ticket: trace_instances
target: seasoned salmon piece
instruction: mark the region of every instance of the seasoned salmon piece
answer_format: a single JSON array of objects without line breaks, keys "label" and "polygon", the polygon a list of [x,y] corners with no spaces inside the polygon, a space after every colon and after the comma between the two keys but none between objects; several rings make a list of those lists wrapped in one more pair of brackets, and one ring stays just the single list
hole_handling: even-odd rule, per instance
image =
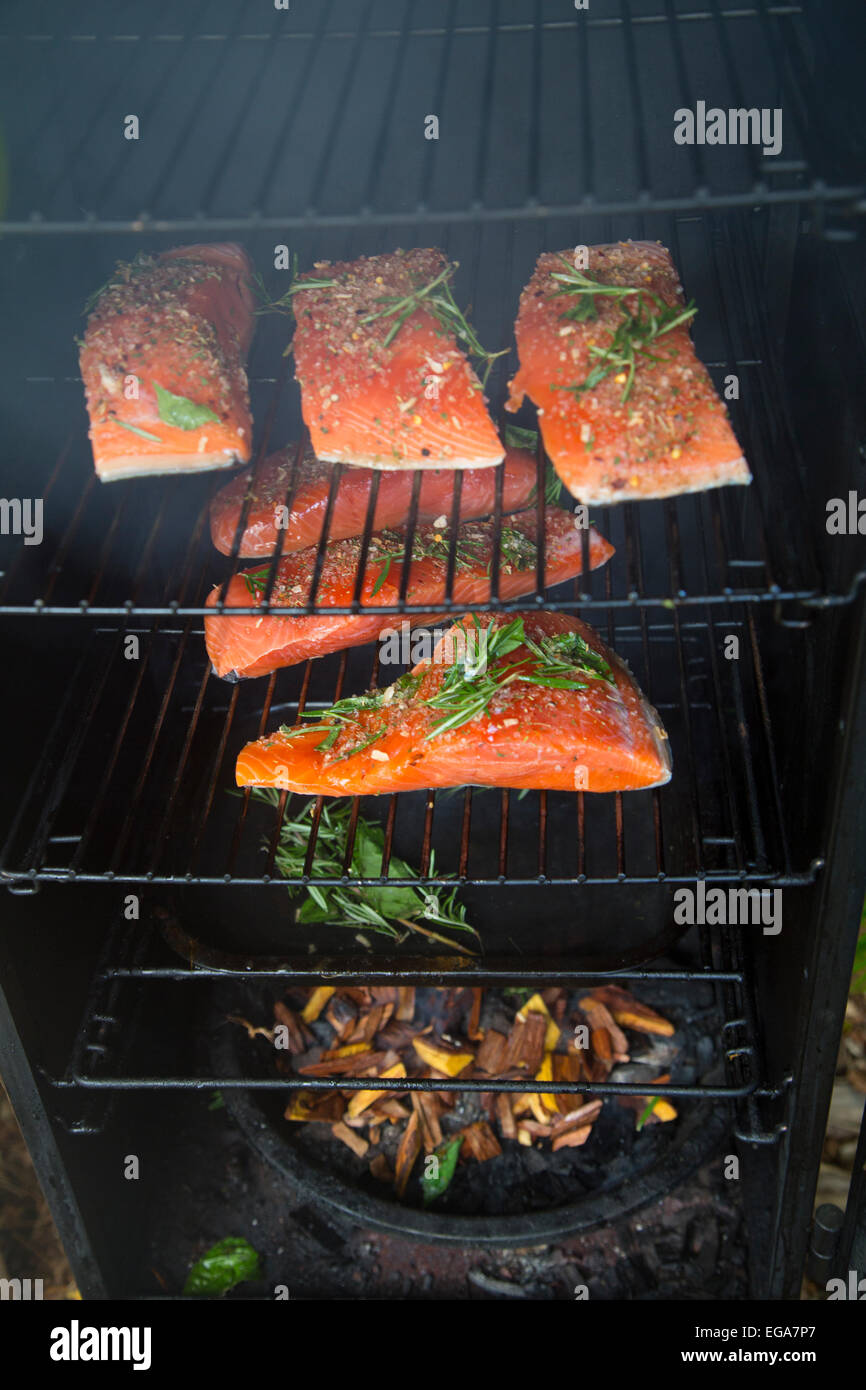
[{"label": "seasoned salmon piece", "polygon": [[697,310],[687,305],[669,251],[655,242],[625,242],[588,247],[588,269],[576,269],[573,252],[543,253],[521,297],[516,329],[520,368],[510,384],[509,410],[518,410],[526,393],[536,405],[546,451],[567,488],[585,504],[603,504],[664,497],[726,485],[750,483],[750,471],[707,371],[695,354],[688,327]]},{"label": "seasoned salmon piece", "polygon": [[464,785],[607,792],[660,786],[671,778],[671,759],[665,730],[624,664],[588,625],[569,615],[541,611],[515,615],[465,616],[445,634],[431,656],[387,688],[343,700],[329,710],[315,712],[307,723],[277,730],[243,748],[236,763],[237,785],[273,787],[317,795],[368,795]]},{"label": "seasoned salmon piece", "polygon": [[[216,549],[230,555],[245,498],[251,495],[239,556],[249,558],[271,555],[281,534],[285,555],[318,542],[325,517],[334,465],[317,460],[308,447],[300,464],[290,512],[286,513],[287,497],[291,488],[297,445],[292,444],[263,461],[254,484],[252,469],[236,475],[216,494],[211,505],[211,536]],[[401,526],[408,518],[414,483],[412,472],[379,472],[371,469],[348,468],[338,482],[329,528],[329,541],[364,533],[373,478],[379,478],[373,525],[376,530]],[[533,497],[536,481],[536,460],[528,450],[507,447],[503,469],[502,509],[505,514],[526,506]],[[450,520],[455,488],[454,470],[425,470],[420,483],[417,520],[430,523],[443,515]],[[460,498],[460,520],[474,519],[491,513],[495,506],[496,472],[487,468],[464,470]]]},{"label": "seasoned salmon piece", "polygon": [[469,345],[471,332],[452,298],[447,284],[454,268],[437,248],[395,252],[341,263],[322,262],[296,280],[291,300],[296,321],[293,352],[302,399],[302,411],[317,458],[376,469],[477,468],[501,463],[505,452],[485,406],[482,386],[457,339]]},{"label": "seasoned salmon piece", "polygon": [[[401,622],[397,616],[385,614],[331,615],[317,614],[295,616],[217,615],[205,617],[206,646],[216,675],[232,679],[257,676],[319,655],[372,641]],[[432,525],[416,528],[406,595],[407,605],[430,605],[430,611],[404,615],[412,626],[428,621],[445,598],[449,549],[448,531]],[[502,600],[513,600],[535,589],[537,517],[534,509],[512,515],[502,523],[499,588]],[[459,528],[452,600],[463,605],[490,600],[494,522],[467,522]],[[406,531],[383,531],[371,537],[360,603],[388,608],[399,603],[406,542]],[[545,583],[551,586],[580,574],[582,566],[582,538],[570,513],[549,507],[546,514]],[[316,601],[318,606],[349,606],[353,601],[362,544],[357,538],[328,544]],[[300,608],[308,602],[317,549],[312,547],[280,560],[271,604]],[[270,564],[234,576],[228,587],[226,605],[251,607],[259,601],[266,585]],[[604,564],[614,548],[592,528],[588,537],[591,568]],[[208,607],[217,603],[221,588],[214,589],[207,601]]]},{"label": "seasoned salmon piece", "polygon": [[242,247],[227,243],[178,247],[156,256],[140,255],[130,264],[119,264],[106,286],[95,296],[80,354],[96,473],[104,481],[163,473],[189,472],[228,467],[250,459],[252,426],[244,364],[254,330],[254,300],[249,283],[252,266]]}]

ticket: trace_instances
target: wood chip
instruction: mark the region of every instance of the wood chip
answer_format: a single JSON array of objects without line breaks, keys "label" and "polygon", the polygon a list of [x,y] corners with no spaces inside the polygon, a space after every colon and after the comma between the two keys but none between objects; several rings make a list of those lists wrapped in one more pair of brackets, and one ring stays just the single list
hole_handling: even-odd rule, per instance
[{"label": "wood chip", "polygon": [[379,1118],[386,1120],[390,1123],[398,1123],[408,1118],[411,1112],[410,1108],[393,1096],[387,1095],[374,1103],[369,1109],[368,1114],[370,1119]]},{"label": "wood chip", "polygon": [[552,1146],[554,1153],[561,1148],[582,1146],[589,1138],[591,1131],[591,1126],[579,1127],[560,1134],[552,1140]]},{"label": "wood chip", "polygon": [[[382,1097],[387,1097],[388,1093],[380,1090],[361,1090],[353,1093],[352,1098],[349,1102],[347,1114],[353,1118],[357,1116],[375,1101]],[[398,1063],[394,1066],[390,1067],[381,1073],[383,1079],[392,1078],[406,1078],[406,1068],[402,1063]]]},{"label": "wood chip", "polygon": [[467,1037],[471,1040],[476,1041],[480,1040],[483,1035],[479,1028],[483,991],[481,987],[472,987],[472,993],[473,1001],[469,1019],[466,1026]]},{"label": "wood chip", "polygon": [[384,1153],[379,1153],[370,1161],[369,1168],[371,1175],[379,1181],[390,1184],[393,1180],[394,1174],[388,1159]]},{"label": "wood chip", "polygon": [[526,1119],[521,1122],[522,1127],[534,1138],[549,1138],[552,1132],[552,1127],[550,1123],[545,1122],[541,1122],[536,1119]]},{"label": "wood chip", "polygon": [[333,1124],[331,1131],[333,1135],[347,1146],[360,1158],[364,1157],[370,1148],[370,1143],[343,1123]]},{"label": "wood chip", "polygon": [[608,1034],[613,1060],[620,1062],[629,1061],[629,1047],[627,1039],[604,1004],[592,995],[587,995],[580,999],[580,1007],[587,1016],[592,1030],[602,1030]]},{"label": "wood chip", "polygon": [[393,1064],[394,1053],[388,1052],[376,1052],[365,1046],[362,1051],[345,1056],[327,1058],[323,1057],[315,1062],[299,1064],[295,1067],[299,1074],[319,1077],[336,1076],[358,1076],[368,1074],[380,1075],[387,1064]]},{"label": "wood chip", "polygon": [[544,1018],[546,1023],[546,1031],[544,1041],[544,1050],[549,1052],[555,1048],[560,1038],[560,1029],[553,1021],[550,1015],[547,1004],[541,994],[534,994],[526,1002],[517,1013],[516,1018],[524,1022],[530,1014],[535,1013],[541,1014]]},{"label": "wood chip", "polygon": [[336,992],[335,987],[319,986],[312,993],[302,1012],[302,1018],[307,1023],[317,1020],[326,1004]]},{"label": "wood chip", "polygon": [[395,986],[372,986],[370,991],[373,999],[377,1004],[387,1003],[391,1003],[396,1007],[398,1000],[398,988]]},{"label": "wood chip", "polygon": [[463,1136],[463,1142],[460,1152],[461,1161],[472,1159],[482,1162],[501,1154],[501,1147],[495,1135],[487,1122],[482,1120],[472,1123],[457,1132]]},{"label": "wood chip", "polygon": [[498,1093],[495,1098],[496,1115],[503,1138],[516,1139],[517,1129],[516,1121],[512,1109],[510,1093]]},{"label": "wood chip", "polygon": [[475,1059],[477,1068],[491,1075],[500,1076],[503,1068],[507,1040],[505,1034],[489,1028],[484,1037]]},{"label": "wood chip", "polygon": [[523,1020],[516,1017],[507,1039],[504,1060],[504,1068],[517,1067],[525,1073],[534,1076],[541,1064],[548,1020],[542,1013],[532,1012]]},{"label": "wood chip", "polygon": [[421,1139],[421,1143],[425,1153],[432,1153],[442,1142],[442,1134],[439,1118],[442,1108],[434,1094],[426,1092],[411,1092],[411,1099],[412,1105],[418,1116],[418,1122]]},{"label": "wood chip", "polygon": [[456,1076],[474,1061],[474,1053],[447,1043],[440,1039],[435,1040],[418,1037],[413,1040],[413,1048],[422,1061],[435,1071],[443,1075],[452,1077]]},{"label": "wood chip", "polygon": [[351,1043],[362,1042],[371,1043],[379,1031],[384,1028],[394,1011],[395,1005],[394,1001],[373,1005],[371,1009],[359,1017],[354,1027],[345,1038],[346,1042]]},{"label": "wood chip", "polygon": [[616,1021],[623,1027],[629,1027],[637,1031],[671,1037],[675,1031],[675,1026],[647,1005],[639,1001],[628,991],[613,985],[594,988],[590,993],[608,1008]]},{"label": "wood chip", "polygon": [[415,1004],[415,986],[410,986],[398,987],[398,998],[395,1016],[399,1022],[409,1022],[414,1018]]},{"label": "wood chip", "polygon": [[293,1094],[283,1116],[288,1120],[306,1122],[325,1122],[332,1123],[342,1119],[346,1106],[345,1099],[337,1093],[321,1095],[311,1091],[300,1091]]},{"label": "wood chip", "polygon": [[418,1113],[413,1110],[399,1145],[396,1159],[395,1178],[395,1188],[398,1199],[403,1197],[412,1169],[421,1151],[421,1138],[419,1130]]},{"label": "wood chip", "polygon": [[603,1104],[601,1097],[597,1099],[575,1106],[567,1113],[553,1121],[553,1134],[557,1135],[567,1132],[572,1129],[592,1124],[601,1112]]},{"label": "wood chip", "polygon": [[325,1012],[325,1017],[335,1031],[337,1043],[341,1044],[349,1040],[349,1036],[356,1026],[358,1015],[358,1009],[355,1003],[341,990],[332,997]]}]

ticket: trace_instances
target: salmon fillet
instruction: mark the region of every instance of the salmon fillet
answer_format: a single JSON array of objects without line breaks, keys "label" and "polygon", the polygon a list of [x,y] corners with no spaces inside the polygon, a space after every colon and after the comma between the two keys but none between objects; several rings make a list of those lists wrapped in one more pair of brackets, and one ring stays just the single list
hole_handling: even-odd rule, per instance
[{"label": "salmon fillet", "polygon": [[[395,627],[395,614],[337,615],[317,614],[295,616],[217,615],[205,617],[205,640],[215,674],[231,679],[259,676],[316,656],[369,642]],[[449,546],[448,532],[431,525],[416,528],[406,598],[408,605],[430,604],[430,612],[405,614],[410,625],[419,625],[435,615],[437,605],[445,599]],[[537,513],[533,510],[514,514],[502,526],[499,590],[502,600],[512,600],[535,589]],[[456,603],[467,604],[490,600],[494,522],[468,522],[460,526],[452,597]],[[386,607],[399,603],[407,535],[404,530],[377,532],[371,539],[361,597],[362,604]],[[582,539],[571,515],[563,510],[547,509],[545,536],[545,583],[551,586],[580,574],[582,566]],[[361,556],[361,542],[356,538],[331,543],[327,548],[316,603],[322,607],[351,605]],[[300,608],[308,602],[317,551],[314,546],[280,560],[271,603]],[[270,568],[269,564],[234,576],[228,587],[226,605],[250,607],[260,601]],[[588,537],[591,568],[604,564],[614,548],[592,528]],[[221,591],[215,588],[206,603],[214,607]]]},{"label": "salmon fillet", "polygon": [[[211,536],[215,547],[224,554],[230,554],[246,496],[251,499],[238,555],[245,558],[271,556],[281,535],[285,555],[319,542],[326,512],[334,465],[317,460],[309,446],[299,467],[290,513],[285,515],[298,445],[292,444],[265,459],[254,482],[252,469],[234,476],[215,496],[210,508]],[[415,477],[409,472],[385,472],[351,467],[344,471],[337,486],[328,533],[330,541],[364,533],[372,481],[379,476],[373,528],[386,529],[405,523],[410,507]],[[536,458],[525,449],[507,448],[503,467],[502,510],[506,514],[526,506],[533,496],[536,482]],[[450,521],[456,476],[453,470],[431,470],[423,472],[419,491],[417,520],[430,523],[444,514]],[[491,469],[472,469],[463,472],[460,500],[460,520],[476,519],[492,512],[495,506],[496,473]]]},{"label": "salmon fillet", "polygon": [[156,256],[140,255],[130,264],[119,264],[107,285],[96,295],[80,352],[95,468],[103,481],[155,474],[201,471],[250,460],[252,425],[244,363],[254,330],[254,299],[248,282],[253,267],[241,246],[227,243],[178,247]]},{"label": "salmon fillet", "polygon": [[489,467],[503,461],[504,450],[486,408],[481,384],[458,343],[459,315],[447,285],[453,268],[437,248],[395,252],[342,263],[321,262],[294,282],[292,304],[296,322],[293,350],[302,399],[302,412],[318,459],[380,469]]},{"label": "salmon fillet", "polygon": [[[521,297],[516,329],[520,368],[510,384],[509,411],[518,410],[526,393],[536,405],[545,448],[560,477],[573,495],[589,505],[664,497],[750,481],[749,469],[707,371],[697,357],[688,331],[695,309],[687,305],[669,252],[656,242],[623,242],[589,247],[588,270],[576,270],[572,251],[543,254]],[[635,287],[623,296],[615,291]]]},{"label": "salmon fillet", "polygon": [[[670,780],[671,760],[666,732],[626,667],[587,624],[562,613],[534,612],[494,617],[487,628],[477,616],[465,615],[442,639],[430,660],[422,661],[390,687],[346,700],[312,716],[315,722],[281,729],[245,746],[236,762],[238,786],[267,786],[317,795],[370,795],[468,784],[502,787],[610,792],[658,786]],[[472,680],[473,667],[493,631],[500,648],[488,648],[488,662]]]}]

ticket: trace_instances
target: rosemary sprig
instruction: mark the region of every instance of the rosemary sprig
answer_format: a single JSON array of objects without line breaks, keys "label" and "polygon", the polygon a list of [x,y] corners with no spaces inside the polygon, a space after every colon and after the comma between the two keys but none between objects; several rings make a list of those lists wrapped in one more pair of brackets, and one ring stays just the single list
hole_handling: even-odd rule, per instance
[{"label": "rosemary sprig", "polygon": [[[344,729],[357,721],[359,714],[380,709],[391,702],[396,694],[414,691],[422,677],[407,671],[392,686],[358,695],[345,697],[323,711],[303,711],[299,718],[318,721],[312,724],[280,727],[279,732],[284,738],[292,738],[310,732],[324,732],[325,738],[315,746],[317,751],[331,751]],[[382,736],[386,731],[384,726],[363,743],[349,748],[337,761],[353,755]]]},{"label": "rosemary sprig", "polygon": [[[486,629],[482,629],[478,617],[474,615],[475,631],[462,656],[448,669],[438,692],[424,703],[444,711],[444,717],[433,726],[426,739],[462,726],[485,712],[495,694],[515,682],[576,691],[588,689],[587,679],[602,679],[614,684],[614,677],[607,663],[575,632],[542,637],[538,642],[527,635],[520,617],[497,629],[492,620]],[[506,656],[520,646],[526,646],[534,658],[533,664],[522,661],[503,666],[491,667],[490,663]]]},{"label": "rosemary sprig", "polygon": [[492,365],[497,358],[507,354],[508,348],[495,353],[484,348],[467,318],[454,299],[449,282],[460,262],[451,262],[446,265],[440,273],[427,283],[416,287],[405,296],[383,296],[379,302],[382,307],[362,317],[359,322],[365,325],[385,317],[395,317],[395,322],[389,327],[382,346],[389,346],[409,318],[421,307],[428,309],[445,329],[452,332],[466,347],[469,354],[485,364],[481,384],[486,386]]},{"label": "rosemary sprig", "polygon": [[[399,533],[383,531],[379,535],[379,543],[391,544],[391,537],[398,548],[384,551],[374,547],[368,554],[368,562],[383,562],[383,566],[371,591],[371,597],[375,597],[383,586],[390,572],[392,561],[404,563],[407,558],[405,545],[400,545]],[[410,559],[414,561],[429,558],[447,560],[450,550],[450,538],[447,532],[414,536]],[[481,540],[458,535],[455,552],[455,564],[458,570],[482,561]]]},{"label": "rosemary sprig", "polygon": [[299,279],[298,253],[293,253],[291,265],[291,277],[289,287],[281,296],[274,298],[267,289],[261,274],[257,272],[252,275],[252,289],[261,303],[256,314],[264,314],[274,312],[281,313],[291,316],[293,312],[293,298],[299,291],[334,287],[339,283],[332,279]]},{"label": "rosemary sprig", "polygon": [[537,659],[538,664],[535,670],[534,683],[559,688],[587,688],[586,684],[575,683],[575,669],[589,677],[603,679],[611,684],[615,684],[615,679],[609,665],[600,654],[596,653],[578,633],[567,632],[545,636],[538,642],[526,635],[524,640],[527,647]]},{"label": "rosemary sprig", "polygon": [[260,600],[267,587],[267,578],[270,568],[269,564],[254,570],[242,572],[242,577],[250,595],[255,599]]},{"label": "rosemary sprig", "polygon": [[[506,424],[504,432],[506,446],[523,448],[534,451],[538,448],[538,431],[510,424]],[[548,505],[558,504],[565,486],[548,460],[545,469],[545,497]],[[536,495],[536,490],[534,487],[528,501],[533,501]]]},{"label": "rosemary sprig", "polygon": [[[474,627],[462,630],[464,639],[447,668],[438,691],[422,703],[443,714],[425,736],[425,741],[468,723],[485,712],[494,696],[510,685],[517,683],[576,691],[587,690],[589,680],[602,679],[614,685],[615,679],[607,662],[576,633],[569,632],[544,636],[537,640],[528,636],[521,617],[497,627],[493,618],[484,628],[477,614],[472,615]],[[331,752],[340,738],[365,713],[384,710],[398,695],[414,695],[425,673],[407,672],[389,687],[342,699],[324,711],[303,711],[301,718],[317,722],[280,727],[281,736],[289,739],[310,732],[323,733],[323,739],[315,745],[317,751]],[[341,752],[336,762],[352,756],[385,735],[387,728],[384,723]],[[495,665],[520,647],[525,647],[530,655],[515,663]]]},{"label": "rosemary sprig", "polygon": [[[562,286],[556,294],[568,294],[577,297],[577,303],[559,316],[583,323],[598,317],[597,297],[606,297],[618,300],[621,319],[607,348],[592,344],[588,352],[597,361],[581,384],[554,387],[579,395],[594,388],[612,374],[626,374],[620,403],[626,403],[633,385],[639,358],[656,363],[672,360],[673,355],[655,356],[648,348],[660,338],[693,319],[698,311],[692,300],[683,308],[668,305],[654,292],[644,287],[604,285],[572,266],[566,257],[561,257],[566,270],[551,272],[551,277]],[[631,307],[629,301],[636,296],[636,307]]]},{"label": "rosemary sprig", "polygon": [[[292,896],[305,895],[296,917],[299,922],[320,922],[377,932],[399,942],[415,931],[468,955],[468,948],[431,929],[435,926],[478,936],[466,917],[466,907],[457,901],[457,891],[424,885],[416,871],[394,854],[389,861],[387,878],[418,879],[418,886],[356,885],[301,885],[309,844],[311,815],[316,801],[312,798],[301,805],[292,817],[287,813],[280,827],[275,863]],[[346,841],[353,809],[351,799],[323,803],[310,876],[342,878]],[[380,877],[385,838],[382,827],[358,815],[350,871],[353,875],[370,878]],[[256,788],[250,796],[277,808],[281,794],[277,790]],[[435,876],[435,859],[431,853],[429,876]]]}]

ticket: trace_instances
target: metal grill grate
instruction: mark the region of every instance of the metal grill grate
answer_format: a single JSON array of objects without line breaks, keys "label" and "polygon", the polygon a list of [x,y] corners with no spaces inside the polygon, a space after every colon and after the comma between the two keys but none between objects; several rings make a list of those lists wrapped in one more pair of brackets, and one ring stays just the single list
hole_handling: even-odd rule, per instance
[{"label": "metal grill grate", "polygon": [[[9,230],[37,233],[174,228],[210,235],[250,224],[287,230],[309,223],[340,225],[362,213],[370,224],[441,217],[453,220],[539,219],[552,210],[570,214],[800,203],[851,210],[863,193],[862,172],[848,159],[849,177],[831,177],[847,144],[844,128],[818,129],[812,38],[802,5],[758,3],[735,7],[716,0],[697,8],[691,0],[604,0],[577,14],[570,0],[412,0],[330,0],[268,13],[257,4],[207,0],[178,22],[175,6],[159,5],[123,25],[113,9],[91,5],[84,27],[76,12],[53,13],[43,29],[28,7],[8,7],[0,42],[0,71],[15,178],[8,215]],[[673,113],[707,94],[709,105],[784,109],[782,154],[764,158],[760,146],[728,147],[707,160],[701,145],[677,146],[673,139]],[[124,141],[123,120],[131,112],[141,120],[140,139]],[[430,112],[440,117],[439,140],[424,140],[424,120]]]},{"label": "metal grill grate", "polygon": [[[617,548],[606,568],[591,574],[585,556],[583,576],[572,592],[557,591],[545,600],[552,608],[721,605],[731,601],[778,604],[791,598],[809,604],[849,601],[862,581],[864,569],[860,538],[834,538],[830,584],[819,540],[823,504],[812,496],[817,481],[800,456],[761,294],[774,292],[762,274],[750,219],[741,214],[724,217],[607,219],[578,224],[557,220],[468,231],[430,224],[426,240],[441,243],[460,264],[458,294],[473,292],[481,340],[508,345],[514,308],[540,249],[627,236],[658,238],[671,247],[687,288],[701,307],[696,323],[697,346],[718,385],[733,372],[738,378],[741,398],[730,402],[733,421],[754,473],[753,485],[592,511],[597,526]],[[226,477],[149,479],[104,485],[96,481],[81,418],[81,388],[72,354],[80,303],[69,304],[68,334],[33,330],[32,345],[25,336],[9,366],[8,490],[43,497],[45,538],[37,547],[16,536],[0,537],[0,613],[111,617],[201,616],[210,585],[225,584],[245,562],[237,560],[241,528],[229,559],[213,552],[206,522],[210,495]],[[286,323],[262,319],[250,368],[254,416],[258,424],[256,462],[301,433],[296,387],[287,388],[288,369],[272,374],[286,340]],[[405,244],[406,226],[385,233],[307,234],[298,242],[302,264]],[[25,303],[44,300],[45,257],[27,254],[28,243],[9,290],[26,324]],[[490,380],[491,409],[501,418],[506,379],[517,368],[514,350]],[[56,462],[45,467],[49,452],[33,458],[33,419],[56,437]],[[80,285],[97,282],[105,273],[105,258],[96,270],[92,252],[80,262]],[[274,243],[258,234],[249,239],[261,265],[268,265]],[[304,614],[315,611],[316,593],[305,607],[238,610]],[[410,605],[383,606],[372,603],[365,610],[384,613],[413,612]],[[327,539],[330,508],[317,558],[316,584]],[[416,519],[417,489],[410,508],[408,546]],[[374,507],[371,502],[362,548],[366,554]],[[62,282],[68,298],[70,267],[64,265]],[[494,517],[497,535],[502,522],[500,501]],[[292,478],[285,499],[290,507],[295,490]],[[456,536],[451,546],[450,571],[453,579]],[[267,594],[279,562],[273,558]],[[455,473],[455,501],[463,476]]]},{"label": "metal grill grate", "polygon": [[[110,932],[64,1072],[45,1074],[58,1093],[71,1092],[76,1118],[64,1120],[68,1129],[92,1133],[103,1125],[112,1094],[124,1091],[235,1090],[286,1091],[288,1078],[242,1066],[233,1074],[215,1075],[196,1049],[191,1057],[184,1047],[169,1049],[170,1062],[186,1070],[156,1074],[151,1046],[136,1056],[134,1041],[139,1019],[144,1040],[164,1011],[165,991],[182,987],[188,998],[183,1014],[199,1018],[203,994],[214,1011],[214,1026],[221,1026],[232,987],[226,966],[182,965],[168,955],[155,934],[120,920]],[[589,988],[608,980],[630,987],[673,986],[683,1019],[697,1014],[714,1019],[713,1031],[720,1040],[720,1053],[696,1081],[665,1081],[652,1088],[662,1094],[688,1099],[741,1102],[756,1095],[761,1069],[751,998],[735,932],[703,926],[694,930],[684,954],[697,960],[692,969],[662,966],[624,971],[538,970],[492,973],[489,966],[463,966],[450,970],[443,961],[432,978],[437,985],[504,985],[517,978],[522,985],[558,984]],[[394,968],[292,968],[276,965],[241,971],[244,988],[291,978],[292,983],[431,983],[431,972],[407,962]],[[623,1081],[550,1083],[497,1080],[495,1090],[616,1096],[643,1095],[648,1082]],[[299,1085],[316,1090],[369,1088],[369,1078],[303,1078]],[[390,1081],[376,1078],[377,1090],[441,1090],[441,1080],[417,1078]],[[454,1078],[447,1089],[460,1093],[490,1091],[491,1080]],[[739,1111],[748,1129],[755,1130],[755,1100]]]},{"label": "metal grill grate", "polygon": [[[11,829],[2,860],[5,881],[24,888],[38,880],[282,885],[273,865],[286,796],[277,811],[227,795],[239,746],[305,709],[324,707],[350,689],[364,688],[377,669],[365,648],[309,662],[262,680],[228,687],[211,678],[200,632],[189,619],[184,626],[131,633],[96,630],[86,643]],[[710,609],[690,622],[667,612],[661,621],[617,621],[611,611],[605,635],[630,664],[669,730],[676,771],[673,781],[657,791],[598,798],[578,793],[513,793],[467,788],[464,793],[409,793],[365,801],[365,813],[384,820],[386,836],[381,873],[386,876],[392,852],[407,858],[429,882],[498,885],[693,882],[697,876],[781,885],[812,880],[820,862],[791,864],[775,760],[771,716],[753,619],[742,607],[716,621]],[[727,662],[720,654],[725,633],[740,636],[741,660]],[[311,819],[310,870],[323,802]],[[128,635],[139,638],[139,659],[126,660]],[[348,875],[353,849],[349,829],[343,871]],[[311,876],[307,881],[333,885],[342,879]]]}]

